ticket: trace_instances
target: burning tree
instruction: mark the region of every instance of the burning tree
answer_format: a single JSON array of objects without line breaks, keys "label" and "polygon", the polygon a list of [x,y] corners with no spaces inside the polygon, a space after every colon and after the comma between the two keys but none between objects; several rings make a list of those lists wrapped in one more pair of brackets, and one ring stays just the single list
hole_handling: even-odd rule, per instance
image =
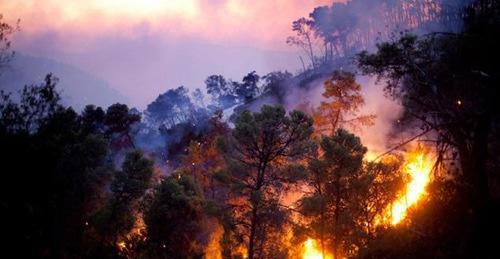
[{"label": "burning tree", "polygon": [[217,144],[218,139],[228,134],[229,130],[228,126],[221,121],[223,115],[221,110],[209,119],[206,131],[202,134],[198,140],[192,140],[187,149],[187,154],[182,159],[181,170],[186,174],[191,175],[195,183],[200,186],[206,198],[221,199],[218,194],[222,188],[217,188],[217,183],[214,176],[216,172],[222,168],[224,163],[223,159],[220,154]]},{"label": "burning tree", "polygon": [[104,207],[97,211],[91,219],[91,226],[105,251],[113,251],[115,247],[120,248],[126,248],[126,243],[127,235],[133,228],[136,221],[136,216],[140,211],[139,202],[150,185],[150,181],[153,174],[153,162],[144,157],[140,151],[134,151],[127,154],[123,163],[121,171],[115,173],[115,177],[111,185],[112,195]]},{"label": "burning tree", "polygon": [[487,222],[491,221],[492,198],[491,193],[492,169],[488,165],[499,161],[492,157],[492,146],[498,146],[498,141],[494,136],[498,131],[498,67],[493,60],[498,60],[500,42],[497,36],[500,31],[498,16],[500,8],[498,1],[480,0],[472,3],[463,14],[465,24],[464,33],[435,33],[420,37],[409,35],[379,45],[375,53],[362,52],[358,57],[359,65],[365,73],[375,75],[387,82],[387,91],[395,98],[400,99],[405,109],[403,122],[407,120],[409,127],[420,126],[423,131],[433,133],[428,134],[438,151],[438,163],[449,161],[458,161],[460,170],[451,173],[451,177],[461,185],[459,192],[466,205],[460,215],[467,215],[469,229],[463,231],[462,238],[474,242],[466,242],[470,247],[463,248],[469,257],[486,256],[495,246],[488,246],[489,240],[485,238],[491,229]]},{"label": "burning tree", "polygon": [[318,109],[313,111],[313,114],[315,129],[318,133],[329,134],[333,134],[337,129],[348,126],[353,127],[360,125],[372,125],[375,118],[375,115],[359,115],[357,114],[361,106],[364,105],[364,100],[361,94],[361,86],[357,83],[356,83],[354,74],[347,72],[339,71],[335,71],[329,79],[325,81],[323,97],[327,100],[322,101]]},{"label": "burning tree", "polygon": [[320,240],[321,249],[324,255],[327,246],[332,248],[333,252],[334,258],[338,258],[339,254],[347,251],[349,246],[347,240],[350,231],[353,227],[352,218],[348,210],[349,204],[349,198],[352,182],[362,170],[363,157],[367,150],[361,143],[359,138],[351,134],[344,130],[338,130],[333,136],[323,136],[320,142],[322,154],[319,158],[311,160],[309,164],[310,175],[308,181],[309,186],[312,188],[312,193],[303,197],[300,201],[300,205],[302,213],[310,218],[309,226]]},{"label": "burning tree", "polygon": [[[225,155],[228,166],[225,178],[231,187],[233,199],[229,202],[232,209],[232,218],[239,226],[247,243],[248,258],[262,257],[266,239],[271,230],[263,231],[268,227],[276,213],[283,213],[279,205],[280,194],[286,182],[286,176],[283,171],[284,167],[295,161],[310,150],[311,144],[310,137],[313,131],[311,118],[299,111],[291,111],[288,116],[282,106],[263,106],[258,114],[247,111],[242,112],[238,118],[233,133],[224,146]],[[280,219],[277,223],[284,221]]]},{"label": "burning tree", "polygon": [[403,187],[406,180],[400,169],[402,158],[398,156],[394,155],[379,162],[374,161],[364,162],[362,171],[352,182],[349,202],[354,224],[354,232],[356,237],[352,240],[358,249],[375,238],[377,234],[377,229],[380,225],[379,218],[386,212],[386,208],[396,199],[398,194]]}]

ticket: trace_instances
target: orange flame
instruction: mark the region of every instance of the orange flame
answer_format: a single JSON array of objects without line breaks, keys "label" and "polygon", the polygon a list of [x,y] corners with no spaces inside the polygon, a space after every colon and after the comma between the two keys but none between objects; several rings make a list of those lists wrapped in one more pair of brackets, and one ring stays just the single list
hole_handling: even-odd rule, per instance
[{"label": "orange flame", "polygon": [[220,245],[220,241],[223,235],[224,230],[223,230],[222,226],[218,225],[216,225],[216,226],[210,237],[210,240],[205,250],[205,259],[222,259],[222,253]]},{"label": "orange flame", "polygon": [[117,243],[117,245],[120,251],[122,251],[126,249],[127,247],[126,243],[125,241],[121,241]]},{"label": "orange flame", "polygon": [[418,150],[407,154],[407,161],[404,170],[410,177],[410,181],[407,185],[399,198],[387,207],[384,214],[381,219],[378,220],[378,223],[389,223],[393,225],[396,225],[402,221],[407,215],[409,208],[417,204],[422,197],[426,195],[426,186],[430,183],[433,164],[432,160],[428,154],[422,150]]},{"label": "orange flame", "polygon": [[318,246],[316,240],[309,238],[304,242],[303,246],[302,259],[333,259],[333,256],[330,254],[325,252],[324,258],[320,248]]}]

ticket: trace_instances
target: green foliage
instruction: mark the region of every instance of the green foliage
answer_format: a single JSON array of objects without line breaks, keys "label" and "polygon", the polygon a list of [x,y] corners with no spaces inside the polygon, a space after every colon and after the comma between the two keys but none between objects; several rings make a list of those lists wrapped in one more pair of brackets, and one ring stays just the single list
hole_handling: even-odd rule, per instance
[{"label": "green foliage", "polygon": [[470,2],[461,14],[464,21],[464,30],[460,33],[435,33],[418,37],[404,34],[400,37],[378,45],[375,53],[362,52],[358,56],[358,64],[364,73],[374,75],[387,82],[387,92],[401,101],[405,111],[401,120],[402,130],[419,128],[424,132],[433,132],[428,135],[432,143],[436,143],[439,165],[446,165],[445,161],[450,158],[460,164],[460,170],[451,172],[451,177],[460,184],[457,190],[470,211],[461,211],[461,217],[465,218],[467,229],[461,229],[462,225],[456,225],[462,232],[453,234],[464,242],[462,246],[448,246],[452,253],[460,253],[462,257],[490,257],[490,253],[498,255],[491,240],[485,237],[496,233],[499,226],[493,218],[498,215],[498,198],[493,198],[491,186],[495,179],[492,169],[489,165],[498,162],[494,156],[494,146],[498,145],[494,137],[499,120],[497,103],[499,98],[498,83],[499,68],[496,63],[500,57],[499,19],[500,7],[499,1],[483,0]]},{"label": "green foliage", "polygon": [[86,132],[93,133],[100,133],[100,134],[104,133],[104,126],[105,114],[104,110],[100,107],[97,107],[93,105],[87,105],[84,109],[81,116],[82,123],[83,128]]},{"label": "green foliage", "polygon": [[131,126],[141,120],[141,115],[130,112],[128,106],[124,104],[117,103],[112,105],[108,108],[104,117],[104,121],[106,128],[106,135],[111,138],[112,142],[120,144],[125,141],[129,146],[135,147],[133,141],[131,134]]},{"label": "green foliage", "polygon": [[165,178],[155,192],[153,200],[146,213],[144,219],[147,229],[148,237],[147,241],[155,258],[189,258],[194,255],[201,253],[197,238],[203,229],[204,211],[203,212],[205,202],[199,189],[190,177],[184,175],[179,177],[169,177]]},{"label": "green foliage", "polygon": [[112,195],[105,206],[95,213],[92,218],[92,225],[101,241],[103,246],[109,249],[114,249],[118,241],[124,239],[126,234],[128,234],[134,226],[139,212],[139,199],[144,196],[145,191],[150,187],[150,183],[153,172],[153,162],[143,156],[140,151],[132,151],[126,155],[121,171],[115,172],[115,177],[111,185]]},{"label": "green foliage", "polygon": [[[271,252],[274,239],[270,237],[281,232],[288,216],[287,212],[279,207],[279,193],[284,190],[288,179],[292,179],[296,176],[287,173],[291,172],[289,165],[296,163],[306,154],[311,151],[313,146],[310,137],[313,131],[311,118],[302,112],[292,111],[288,116],[282,106],[271,106],[263,105],[259,113],[242,112],[237,119],[232,135],[224,146],[224,152],[228,167],[229,181],[228,188],[231,199],[227,202],[232,210],[229,214],[231,229],[236,232],[236,236],[241,236],[248,243],[249,259],[253,256],[265,257]],[[272,221],[277,217],[281,217],[281,223]],[[257,247],[263,247],[258,250],[259,256],[257,253]]]},{"label": "green foliage", "polygon": [[118,172],[115,177],[115,179],[111,186],[111,188],[116,198],[121,202],[128,202],[140,198],[149,186],[153,171],[153,162],[146,158],[144,158],[141,152],[136,150],[127,154],[122,166],[122,172]]},{"label": "green foliage", "polygon": [[314,236],[318,237],[324,246],[331,247],[334,254],[341,252],[346,255],[349,250],[351,245],[348,240],[351,230],[355,227],[353,223],[354,216],[351,210],[350,197],[352,194],[351,184],[359,175],[363,173],[363,157],[367,150],[361,143],[360,138],[342,129],[335,132],[332,136],[322,136],[320,143],[320,147],[322,151],[322,155],[316,159],[311,159],[309,163],[309,176],[306,181],[313,191],[312,194],[304,196],[299,202],[301,211],[303,215],[309,218],[308,226]]}]

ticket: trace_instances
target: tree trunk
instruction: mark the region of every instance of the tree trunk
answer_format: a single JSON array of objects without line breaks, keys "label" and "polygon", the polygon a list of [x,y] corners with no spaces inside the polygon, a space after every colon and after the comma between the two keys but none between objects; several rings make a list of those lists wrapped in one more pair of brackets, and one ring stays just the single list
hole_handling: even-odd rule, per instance
[{"label": "tree trunk", "polygon": [[254,242],[256,230],[256,224],[258,216],[257,215],[257,208],[255,204],[252,209],[251,227],[250,232],[248,250],[248,257],[249,259],[253,259],[254,257]]},{"label": "tree trunk", "polygon": [[340,176],[338,175],[337,174],[335,183],[336,187],[335,207],[334,216],[334,238],[333,251],[334,259],[338,259],[338,252],[340,236],[339,226],[340,202],[341,202],[340,195]]},{"label": "tree trunk", "polygon": [[[253,259],[254,258],[255,236],[257,228],[258,220],[258,209],[260,204],[260,200],[254,200],[252,206],[252,215],[250,225],[250,232],[248,250],[248,257],[249,259]],[[266,168],[266,163],[262,163],[262,165],[258,170],[257,181],[255,190],[260,191],[264,181],[264,176]]]},{"label": "tree trunk", "polygon": [[[325,217],[324,219],[325,209],[324,202],[323,200],[321,206],[320,225],[320,236],[321,248],[322,258],[325,258],[325,252],[324,237],[324,233]],[[323,197],[322,193],[321,186],[318,188],[320,196]],[[319,180],[318,181],[319,183]]]},{"label": "tree trunk", "polygon": [[478,123],[473,140],[471,152],[471,161],[468,174],[472,188],[471,202],[474,213],[473,217],[474,229],[472,238],[473,242],[473,254],[477,255],[480,257],[488,257],[489,247],[488,243],[490,243],[488,232],[490,232],[489,227],[489,218],[490,200],[486,162],[487,164],[488,146],[488,137],[491,129],[489,116],[481,116]]},{"label": "tree trunk", "polygon": [[459,135],[454,133],[454,137],[458,143],[457,147],[460,158],[460,165],[468,188],[463,193],[463,198],[472,212],[469,216],[470,223],[467,228],[468,230],[464,236],[465,252],[466,257],[472,256],[478,258],[487,257],[488,253],[488,232],[490,232],[488,228],[490,201],[486,163],[487,159],[488,136],[491,129],[489,116],[481,116],[475,128],[473,136],[470,144]]}]

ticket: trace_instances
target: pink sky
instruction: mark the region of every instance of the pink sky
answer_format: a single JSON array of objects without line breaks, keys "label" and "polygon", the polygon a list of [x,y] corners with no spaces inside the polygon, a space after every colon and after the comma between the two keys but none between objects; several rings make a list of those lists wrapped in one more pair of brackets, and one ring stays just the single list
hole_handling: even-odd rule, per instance
[{"label": "pink sky", "polygon": [[[16,0],[1,3],[2,11],[8,19],[22,18],[23,33],[31,35],[51,31],[56,31],[87,40],[91,41],[101,36],[110,34],[128,37],[142,37],[150,34],[168,37],[184,37],[193,38],[214,43],[236,43],[264,48],[281,49],[285,47],[284,39],[290,32],[290,24],[296,18],[307,15],[315,6],[331,4],[332,0],[184,0],[31,0]],[[142,31],[138,32],[139,27]]]},{"label": "pink sky", "polygon": [[0,1],[0,9],[7,21],[21,18],[21,31],[15,36],[14,45],[17,51],[34,56],[46,57],[77,66],[109,82],[111,86],[130,98],[131,104],[143,107],[166,89],[184,85],[190,88],[203,87],[203,80],[210,74],[218,73],[237,80],[242,78],[244,74],[254,70],[261,74],[283,69],[293,72],[300,67],[297,50],[285,44],[286,37],[291,35],[291,22],[299,17],[306,16],[317,6],[331,4],[331,0],[131,0],[16,0],[14,1]]}]

